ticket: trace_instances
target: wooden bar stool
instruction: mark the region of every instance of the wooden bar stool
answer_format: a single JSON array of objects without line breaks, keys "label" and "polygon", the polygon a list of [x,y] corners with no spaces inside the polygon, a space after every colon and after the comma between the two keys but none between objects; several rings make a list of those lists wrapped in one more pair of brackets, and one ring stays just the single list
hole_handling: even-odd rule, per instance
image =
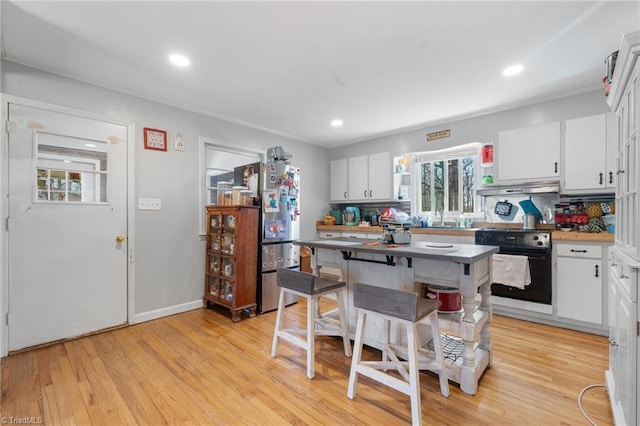
[{"label": "wooden bar stool", "polygon": [[[347,395],[351,399],[355,398],[357,383],[357,375],[361,374],[410,396],[413,425],[421,425],[421,404],[419,370],[428,369],[436,372],[439,376],[441,395],[449,397],[448,380],[440,337],[437,311],[440,301],[419,298],[417,294],[357,283],[353,287],[354,304],[358,311],[355,341]],[[366,322],[367,316],[376,316],[385,320],[386,334],[386,342],[383,348],[381,361],[361,361]],[[430,324],[433,337],[434,353],[420,351],[421,346],[416,328],[418,324]],[[403,325],[406,329],[407,347],[389,343],[391,322]],[[398,372],[401,378],[386,372],[393,369]],[[400,361],[400,357],[408,361]],[[419,351],[422,357],[418,358]]]},{"label": "wooden bar stool", "polygon": [[[351,356],[351,348],[348,333],[344,294],[346,287],[346,282],[326,279],[304,272],[279,268],[277,272],[277,284],[281,287],[271,353],[271,357],[277,357],[278,339],[281,338],[307,351],[307,377],[311,380],[314,376],[314,344],[316,336],[339,336],[343,338],[345,356]],[[285,306],[285,291],[305,298],[307,302],[307,324],[306,329],[293,328],[287,329],[282,328]],[[319,299],[330,294],[336,294],[338,309],[320,314]],[[299,336],[307,336],[305,341]],[[334,318],[336,311],[338,318]]]}]

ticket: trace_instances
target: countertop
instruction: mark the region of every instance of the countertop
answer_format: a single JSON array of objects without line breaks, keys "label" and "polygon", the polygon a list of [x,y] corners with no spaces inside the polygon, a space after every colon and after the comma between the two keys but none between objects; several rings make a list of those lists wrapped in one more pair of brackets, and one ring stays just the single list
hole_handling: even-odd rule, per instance
[{"label": "countertop", "polygon": [[559,230],[552,231],[552,240],[567,241],[582,241],[589,242],[614,243],[614,234],[606,232],[594,233],[571,231],[567,232]]},{"label": "countertop", "polygon": [[398,256],[408,258],[442,260],[467,264],[474,263],[499,251],[499,247],[469,244],[451,244],[420,242],[413,242],[409,244],[384,244],[377,240],[355,240],[352,238],[332,238],[334,239],[305,240],[294,242],[295,245],[352,252],[360,252],[378,254],[386,256]]},{"label": "countertop", "polygon": [[[513,226],[513,224],[475,223],[473,228],[454,228],[450,229],[437,227],[429,228],[410,228],[411,234],[441,235],[462,236],[474,236],[476,231],[485,227],[504,227]],[[614,235],[608,232],[594,233],[572,231],[568,232],[557,230],[552,230],[552,240],[565,241],[582,241],[589,242],[614,243]],[[334,225],[324,225],[323,222],[317,222],[316,228],[318,231],[351,232],[382,233],[384,229],[380,226],[356,226]],[[544,229],[549,230],[548,224]]]}]

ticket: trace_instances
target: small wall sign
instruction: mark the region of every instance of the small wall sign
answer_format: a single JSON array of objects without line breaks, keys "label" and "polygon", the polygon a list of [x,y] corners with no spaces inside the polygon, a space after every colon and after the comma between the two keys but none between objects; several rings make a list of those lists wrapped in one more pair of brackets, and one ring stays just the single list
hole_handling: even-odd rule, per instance
[{"label": "small wall sign", "polygon": [[154,129],[150,128],[144,128],[144,148],[154,150],[167,151],[167,132],[163,130]]},{"label": "small wall sign", "polygon": [[427,141],[431,141],[444,138],[450,137],[450,129],[440,131],[436,132],[427,134],[426,139]]}]

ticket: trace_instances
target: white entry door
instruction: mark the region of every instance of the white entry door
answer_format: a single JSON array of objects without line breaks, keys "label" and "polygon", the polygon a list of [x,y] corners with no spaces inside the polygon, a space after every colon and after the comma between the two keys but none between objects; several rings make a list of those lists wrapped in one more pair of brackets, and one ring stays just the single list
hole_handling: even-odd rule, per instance
[{"label": "white entry door", "polygon": [[9,197],[8,246],[9,305],[8,330],[10,351],[80,335],[127,323],[127,126],[14,103],[7,103],[8,121]]}]

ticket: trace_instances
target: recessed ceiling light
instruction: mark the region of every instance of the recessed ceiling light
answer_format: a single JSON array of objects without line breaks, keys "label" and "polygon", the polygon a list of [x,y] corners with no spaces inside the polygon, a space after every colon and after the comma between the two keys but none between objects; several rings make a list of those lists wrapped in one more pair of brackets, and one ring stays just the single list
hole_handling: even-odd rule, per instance
[{"label": "recessed ceiling light", "polygon": [[85,146],[88,147],[92,147],[90,148],[96,147],[96,145],[91,143],[86,143]]},{"label": "recessed ceiling light", "polygon": [[63,160],[64,163],[70,163],[73,161],[69,160]]},{"label": "recessed ceiling light", "polygon": [[524,67],[523,65],[519,64],[518,65],[514,65],[507,68],[503,71],[503,75],[506,76],[512,76],[518,74],[523,71]]},{"label": "recessed ceiling light", "polygon": [[178,54],[173,54],[169,56],[169,58],[170,62],[177,66],[184,67],[186,67],[190,65],[190,60],[186,57],[182,55]]},{"label": "recessed ceiling light", "polygon": [[339,119],[334,119],[336,120],[331,121],[331,126],[336,127],[341,127],[343,125],[343,121]]}]

